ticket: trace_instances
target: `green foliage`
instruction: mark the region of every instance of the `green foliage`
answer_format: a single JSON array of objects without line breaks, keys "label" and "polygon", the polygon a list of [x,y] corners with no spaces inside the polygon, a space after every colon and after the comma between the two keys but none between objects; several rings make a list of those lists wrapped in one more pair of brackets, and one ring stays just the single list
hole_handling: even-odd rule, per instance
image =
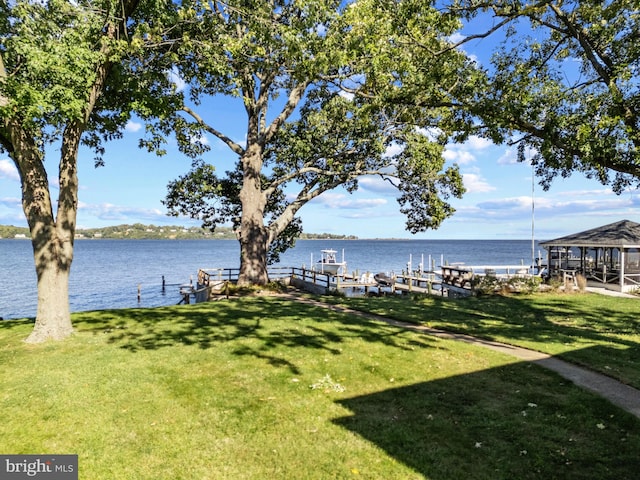
[{"label": "green foliage", "polygon": [[401,195],[398,200],[401,207],[400,211],[407,216],[407,228],[412,234],[431,228],[437,228],[441,222],[453,214],[455,210],[446,200],[450,197],[460,198],[465,190],[458,166],[446,167],[443,156],[444,146],[436,142],[429,141],[423,134],[412,132],[408,135],[406,147],[397,160],[397,170],[400,181],[399,188]]},{"label": "green foliage", "polygon": [[490,82],[492,87],[474,109],[478,116],[484,119],[494,139],[502,138],[519,144],[519,161],[531,160],[536,168],[536,175],[546,190],[556,176],[566,177],[577,171],[610,186],[618,193],[640,183],[640,87],[637,81],[640,58],[637,37],[640,21],[635,0],[604,2],[589,0],[577,2],[471,2],[463,1],[457,2],[473,18],[478,10],[489,11],[497,21],[507,21],[505,41],[493,56]]},{"label": "green foliage", "polygon": [[[240,172],[227,172],[227,176],[221,179],[216,176],[212,165],[199,161],[195,161],[190,172],[169,183],[167,196],[163,202],[167,207],[170,215],[186,215],[201,221],[202,227],[213,232],[219,224],[232,224],[234,231],[240,231],[241,203],[239,198],[242,182],[242,176]],[[300,218],[294,218],[280,230],[276,238],[272,240],[268,254],[268,263],[278,263],[279,255],[295,244],[295,239],[299,237],[302,231],[302,224]],[[278,218],[286,207],[285,194],[281,188],[274,188],[270,191],[264,211],[264,218],[266,222],[271,222]],[[261,178],[264,189],[269,187],[268,179],[263,174]]]},{"label": "green foliage", "polygon": [[[476,95],[479,75],[472,63],[452,46],[449,38],[460,25],[459,19],[420,1],[366,0],[344,4],[334,0],[279,1],[271,3],[238,1],[206,3],[195,2],[183,5],[181,16],[194,19],[188,30],[189,39],[179,46],[187,61],[175,65],[190,88],[191,99],[198,107],[207,96],[224,95],[241,100],[237,105],[247,113],[246,145],[241,145],[204,118],[208,112],[185,107],[182,113],[161,118],[155,123],[152,149],[160,136],[176,128],[181,149],[196,159],[207,150],[207,146],[192,140],[208,133],[218,137],[239,157],[235,166],[218,178],[212,166],[197,160],[190,172],[170,184],[166,202],[171,212],[200,219],[207,228],[230,221],[246,232],[245,238],[263,238],[248,231],[263,228],[253,219],[262,214],[273,259],[292,244],[302,229],[296,214],[308,201],[339,186],[350,192],[357,190],[359,178],[376,175],[397,188],[400,210],[407,218],[407,229],[413,233],[437,227],[454,212],[448,199],[460,197],[464,190],[458,167],[446,166],[442,154],[447,140],[464,138],[472,129],[471,117],[451,106],[465,104],[468,96]],[[242,203],[251,197],[253,204]]]},{"label": "green foliage", "polygon": [[84,8],[64,1],[55,0],[44,3],[17,1],[5,14],[2,56],[5,66],[10,73],[2,83],[2,94],[11,101],[5,107],[11,110],[20,109],[22,118],[33,123],[32,129],[42,128],[48,121],[57,128],[70,119],[80,119],[84,117],[87,92],[96,75],[96,64],[103,60],[101,52],[90,45],[101,36],[100,27],[103,21],[98,11]]},{"label": "green foliage", "polygon": [[235,234],[231,228],[221,227],[214,235],[207,231],[197,227],[169,226],[144,225],[138,223],[132,225],[126,224],[106,227],[78,229],[76,232],[76,238],[107,239],[209,239],[235,239]]},{"label": "green foliage", "polygon": [[527,276],[514,276],[507,278],[500,278],[494,275],[486,275],[480,276],[478,275],[474,277],[473,288],[474,293],[478,295],[487,295],[515,293],[526,294],[532,294],[538,291],[542,283],[541,277]]},{"label": "green foliage", "polygon": [[[167,225],[163,226],[136,224],[123,224],[123,225],[95,228],[84,228],[76,230],[76,238],[103,239],[227,239],[236,240],[237,236],[232,227],[218,226],[214,232],[197,227],[186,227],[178,225]],[[30,235],[28,227],[19,227],[7,225],[0,225],[0,239],[11,239],[18,235],[23,235],[29,239]],[[357,240],[357,236],[325,233],[300,233],[300,239],[340,239]]]},{"label": "green foliage", "polygon": [[10,225],[0,225],[0,238],[13,238],[17,235],[22,235],[29,236],[29,229],[25,227],[18,227]]}]

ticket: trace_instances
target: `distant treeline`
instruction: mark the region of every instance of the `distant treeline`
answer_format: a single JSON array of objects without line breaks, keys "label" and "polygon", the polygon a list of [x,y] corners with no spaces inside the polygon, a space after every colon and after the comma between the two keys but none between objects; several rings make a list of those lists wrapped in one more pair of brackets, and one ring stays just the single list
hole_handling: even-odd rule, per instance
[{"label": "distant treeline", "polygon": [[[132,225],[128,224],[98,228],[82,229],[76,229],[76,239],[236,239],[235,233],[228,227],[217,227],[214,232],[197,227],[144,225],[137,223]],[[12,226],[0,225],[0,238],[30,238],[29,228]],[[324,233],[320,234],[313,234],[303,233],[300,238],[305,239],[357,239],[357,236],[337,235]]]}]

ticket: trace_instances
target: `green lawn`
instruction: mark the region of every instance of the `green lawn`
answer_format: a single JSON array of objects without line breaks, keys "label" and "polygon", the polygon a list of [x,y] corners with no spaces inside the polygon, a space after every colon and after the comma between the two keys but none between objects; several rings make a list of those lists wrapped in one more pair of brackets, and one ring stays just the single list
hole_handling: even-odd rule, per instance
[{"label": "green lawn", "polygon": [[[551,372],[500,354],[460,342],[437,339],[350,315],[274,297],[250,297],[206,304],[162,308],[78,313],[73,318],[77,333],[68,341],[33,346],[22,342],[33,326],[27,321],[0,321],[0,450],[4,453],[78,453],[81,479],[435,479],[632,479],[640,469],[640,421],[603,400],[579,389]],[[451,314],[470,305],[424,300],[404,307]],[[532,308],[542,309],[545,301],[531,296]],[[504,299],[495,299],[496,318],[499,314]],[[385,299],[371,299],[381,310]]]},{"label": "green lawn", "polygon": [[547,353],[606,374],[640,389],[640,298],[626,298],[587,293],[583,294],[551,294],[474,297],[454,300],[440,297],[417,296],[400,298],[396,297],[352,298],[329,297],[332,301],[348,305],[352,308],[388,316],[400,320],[467,334],[520,346]]}]

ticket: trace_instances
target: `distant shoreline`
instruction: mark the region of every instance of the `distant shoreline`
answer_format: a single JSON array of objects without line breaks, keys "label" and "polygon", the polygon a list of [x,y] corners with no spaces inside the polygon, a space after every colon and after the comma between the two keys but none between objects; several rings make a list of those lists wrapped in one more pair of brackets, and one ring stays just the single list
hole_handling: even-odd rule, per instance
[{"label": "distant shoreline", "polygon": [[[218,227],[213,232],[197,227],[169,226],[161,226],[137,224],[124,224],[115,226],[76,230],[74,240],[100,240],[104,239],[115,240],[123,239],[128,240],[237,240],[235,232],[230,227]],[[30,240],[30,230],[26,227],[18,227],[10,225],[0,225],[0,239]],[[299,239],[320,240],[358,240],[358,237],[351,235],[338,235],[326,233],[316,234],[303,233]]]}]

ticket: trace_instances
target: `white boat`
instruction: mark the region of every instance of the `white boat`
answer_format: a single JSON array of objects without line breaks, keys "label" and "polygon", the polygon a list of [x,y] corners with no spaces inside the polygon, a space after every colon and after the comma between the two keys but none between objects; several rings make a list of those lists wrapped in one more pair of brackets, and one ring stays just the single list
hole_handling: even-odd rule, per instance
[{"label": "white boat", "polygon": [[338,262],[336,256],[337,251],[330,249],[321,250],[321,260],[318,261],[318,271],[329,274],[334,275],[338,274],[339,270],[346,267],[346,262],[342,261],[343,262]]}]

